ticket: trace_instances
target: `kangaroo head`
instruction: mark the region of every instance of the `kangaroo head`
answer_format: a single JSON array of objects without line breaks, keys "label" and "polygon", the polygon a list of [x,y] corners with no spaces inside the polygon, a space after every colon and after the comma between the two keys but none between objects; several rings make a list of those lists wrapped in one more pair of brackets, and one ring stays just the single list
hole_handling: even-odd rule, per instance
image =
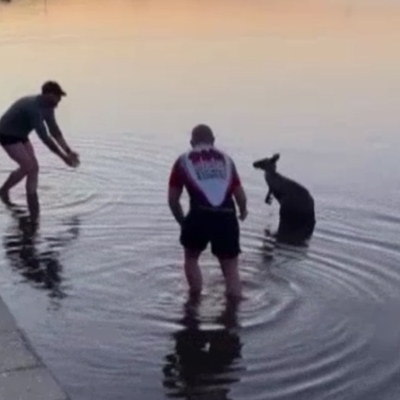
[{"label": "kangaroo head", "polygon": [[253,163],[253,167],[256,169],[260,169],[267,173],[272,173],[276,171],[276,164],[280,157],[281,156],[277,153],[272,156],[273,157],[267,158],[265,158],[258,160]]}]

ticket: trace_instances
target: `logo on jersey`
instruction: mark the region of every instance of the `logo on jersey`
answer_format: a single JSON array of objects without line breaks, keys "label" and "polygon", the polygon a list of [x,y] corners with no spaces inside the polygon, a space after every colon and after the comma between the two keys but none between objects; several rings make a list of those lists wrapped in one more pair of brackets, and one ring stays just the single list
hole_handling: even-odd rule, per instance
[{"label": "logo on jersey", "polygon": [[186,162],[185,163],[187,172],[197,187],[206,197],[212,205],[217,206],[221,204],[225,198],[228,189],[232,178],[232,166],[230,160],[227,156],[211,147],[206,148],[196,149],[186,154]]},{"label": "logo on jersey", "polygon": [[200,181],[212,179],[218,179],[227,180],[227,168],[226,161],[223,155],[217,151],[213,149],[208,149],[195,152],[191,152],[188,157],[192,165],[197,178]]}]

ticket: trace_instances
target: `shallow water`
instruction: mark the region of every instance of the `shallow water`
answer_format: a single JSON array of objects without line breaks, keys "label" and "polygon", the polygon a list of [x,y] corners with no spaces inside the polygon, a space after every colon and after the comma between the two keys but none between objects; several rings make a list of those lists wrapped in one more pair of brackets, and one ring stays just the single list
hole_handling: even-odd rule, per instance
[{"label": "shallow water", "polygon": [[[40,194],[43,220],[36,235],[26,227],[24,212],[14,215],[1,206],[2,244],[0,258],[0,282],[2,295],[44,359],[73,400],[186,399],[393,400],[400,398],[399,338],[400,274],[399,222],[400,184],[398,153],[400,58],[397,48],[400,31],[400,5],[393,1],[303,1],[181,1],[75,0],[70,2],[23,0],[0,4],[0,52],[2,61],[0,103],[3,110],[15,96],[34,91],[45,78],[57,78],[69,93],[58,109],[58,118],[73,147],[81,154],[82,164],[77,171],[67,169],[32,136],[41,161]],[[249,218],[242,225],[241,274],[247,299],[236,309],[224,301],[222,277],[214,259],[207,252],[202,259],[206,287],[200,304],[188,304],[177,228],[166,204],[166,181],[174,158],[188,147],[188,132],[198,122],[209,123],[215,130],[219,146],[234,156],[249,199]],[[263,230],[278,226],[278,204],[264,205],[266,188],[262,175],[250,167],[253,160],[280,151],[279,171],[308,186],[317,204],[317,228],[308,248],[272,247]],[[13,164],[1,154],[0,179],[4,179]],[[14,192],[13,199],[24,208],[23,185]]]}]

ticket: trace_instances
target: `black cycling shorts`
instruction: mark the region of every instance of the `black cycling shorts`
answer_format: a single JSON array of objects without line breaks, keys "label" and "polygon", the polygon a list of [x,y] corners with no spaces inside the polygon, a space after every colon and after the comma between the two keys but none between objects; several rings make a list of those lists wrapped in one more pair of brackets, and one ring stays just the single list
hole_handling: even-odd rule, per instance
[{"label": "black cycling shorts", "polygon": [[3,146],[11,145],[19,143],[26,143],[28,140],[28,138],[22,138],[14,136],[8,135],[0,135],[0,145]]},{"label": "black cycling shorts", "polygon": [[209,243],[211,244],[211,252],[217,257],[223,259],[235,258],[241,253],[240,244],[240,230],[238,220],[234,212],[224,212],[197,210],[190,211],[185,219],[181,229],[180,242],[183,247],[189,250],[196,251],[204,251]]}]

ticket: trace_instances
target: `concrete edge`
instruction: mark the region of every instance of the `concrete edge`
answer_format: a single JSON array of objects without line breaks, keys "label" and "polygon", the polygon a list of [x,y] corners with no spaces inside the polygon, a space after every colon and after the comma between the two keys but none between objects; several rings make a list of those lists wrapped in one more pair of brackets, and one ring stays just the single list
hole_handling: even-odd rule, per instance
[{"label": "concrete edge", "polygon": [[20,326],[4,300],[0,297],[0,335],[14,331],[18,336],[22,345],[25,349],[34,359],[36,365],[24,367],[24,366],[14,368],[11,370],[4,371],[5,373],[20,372],[27,370],[32,370],[36,369],[41,370],[45,370],[50,377],[60,393],[62,393],[62,398],[56,398],[53,400],[71,400],[71,398],[58,380],[54,373],[49,369],[34,347],[27,334]]},{"label": "concrete edge", "polygon": [[70,396],[68,394],[62,386],[58,379],[55,375],[50,369],[44,362],[40,355],[38,354],[28,336],[26,332],[16,324],[16,329],[20,336],[28,351],[30,351],[32,354],[36,359],[39,365],[39,367],[45,368],[49,374],[63,393],[64,395],[64,399],[62,400],[71,400]]}]

